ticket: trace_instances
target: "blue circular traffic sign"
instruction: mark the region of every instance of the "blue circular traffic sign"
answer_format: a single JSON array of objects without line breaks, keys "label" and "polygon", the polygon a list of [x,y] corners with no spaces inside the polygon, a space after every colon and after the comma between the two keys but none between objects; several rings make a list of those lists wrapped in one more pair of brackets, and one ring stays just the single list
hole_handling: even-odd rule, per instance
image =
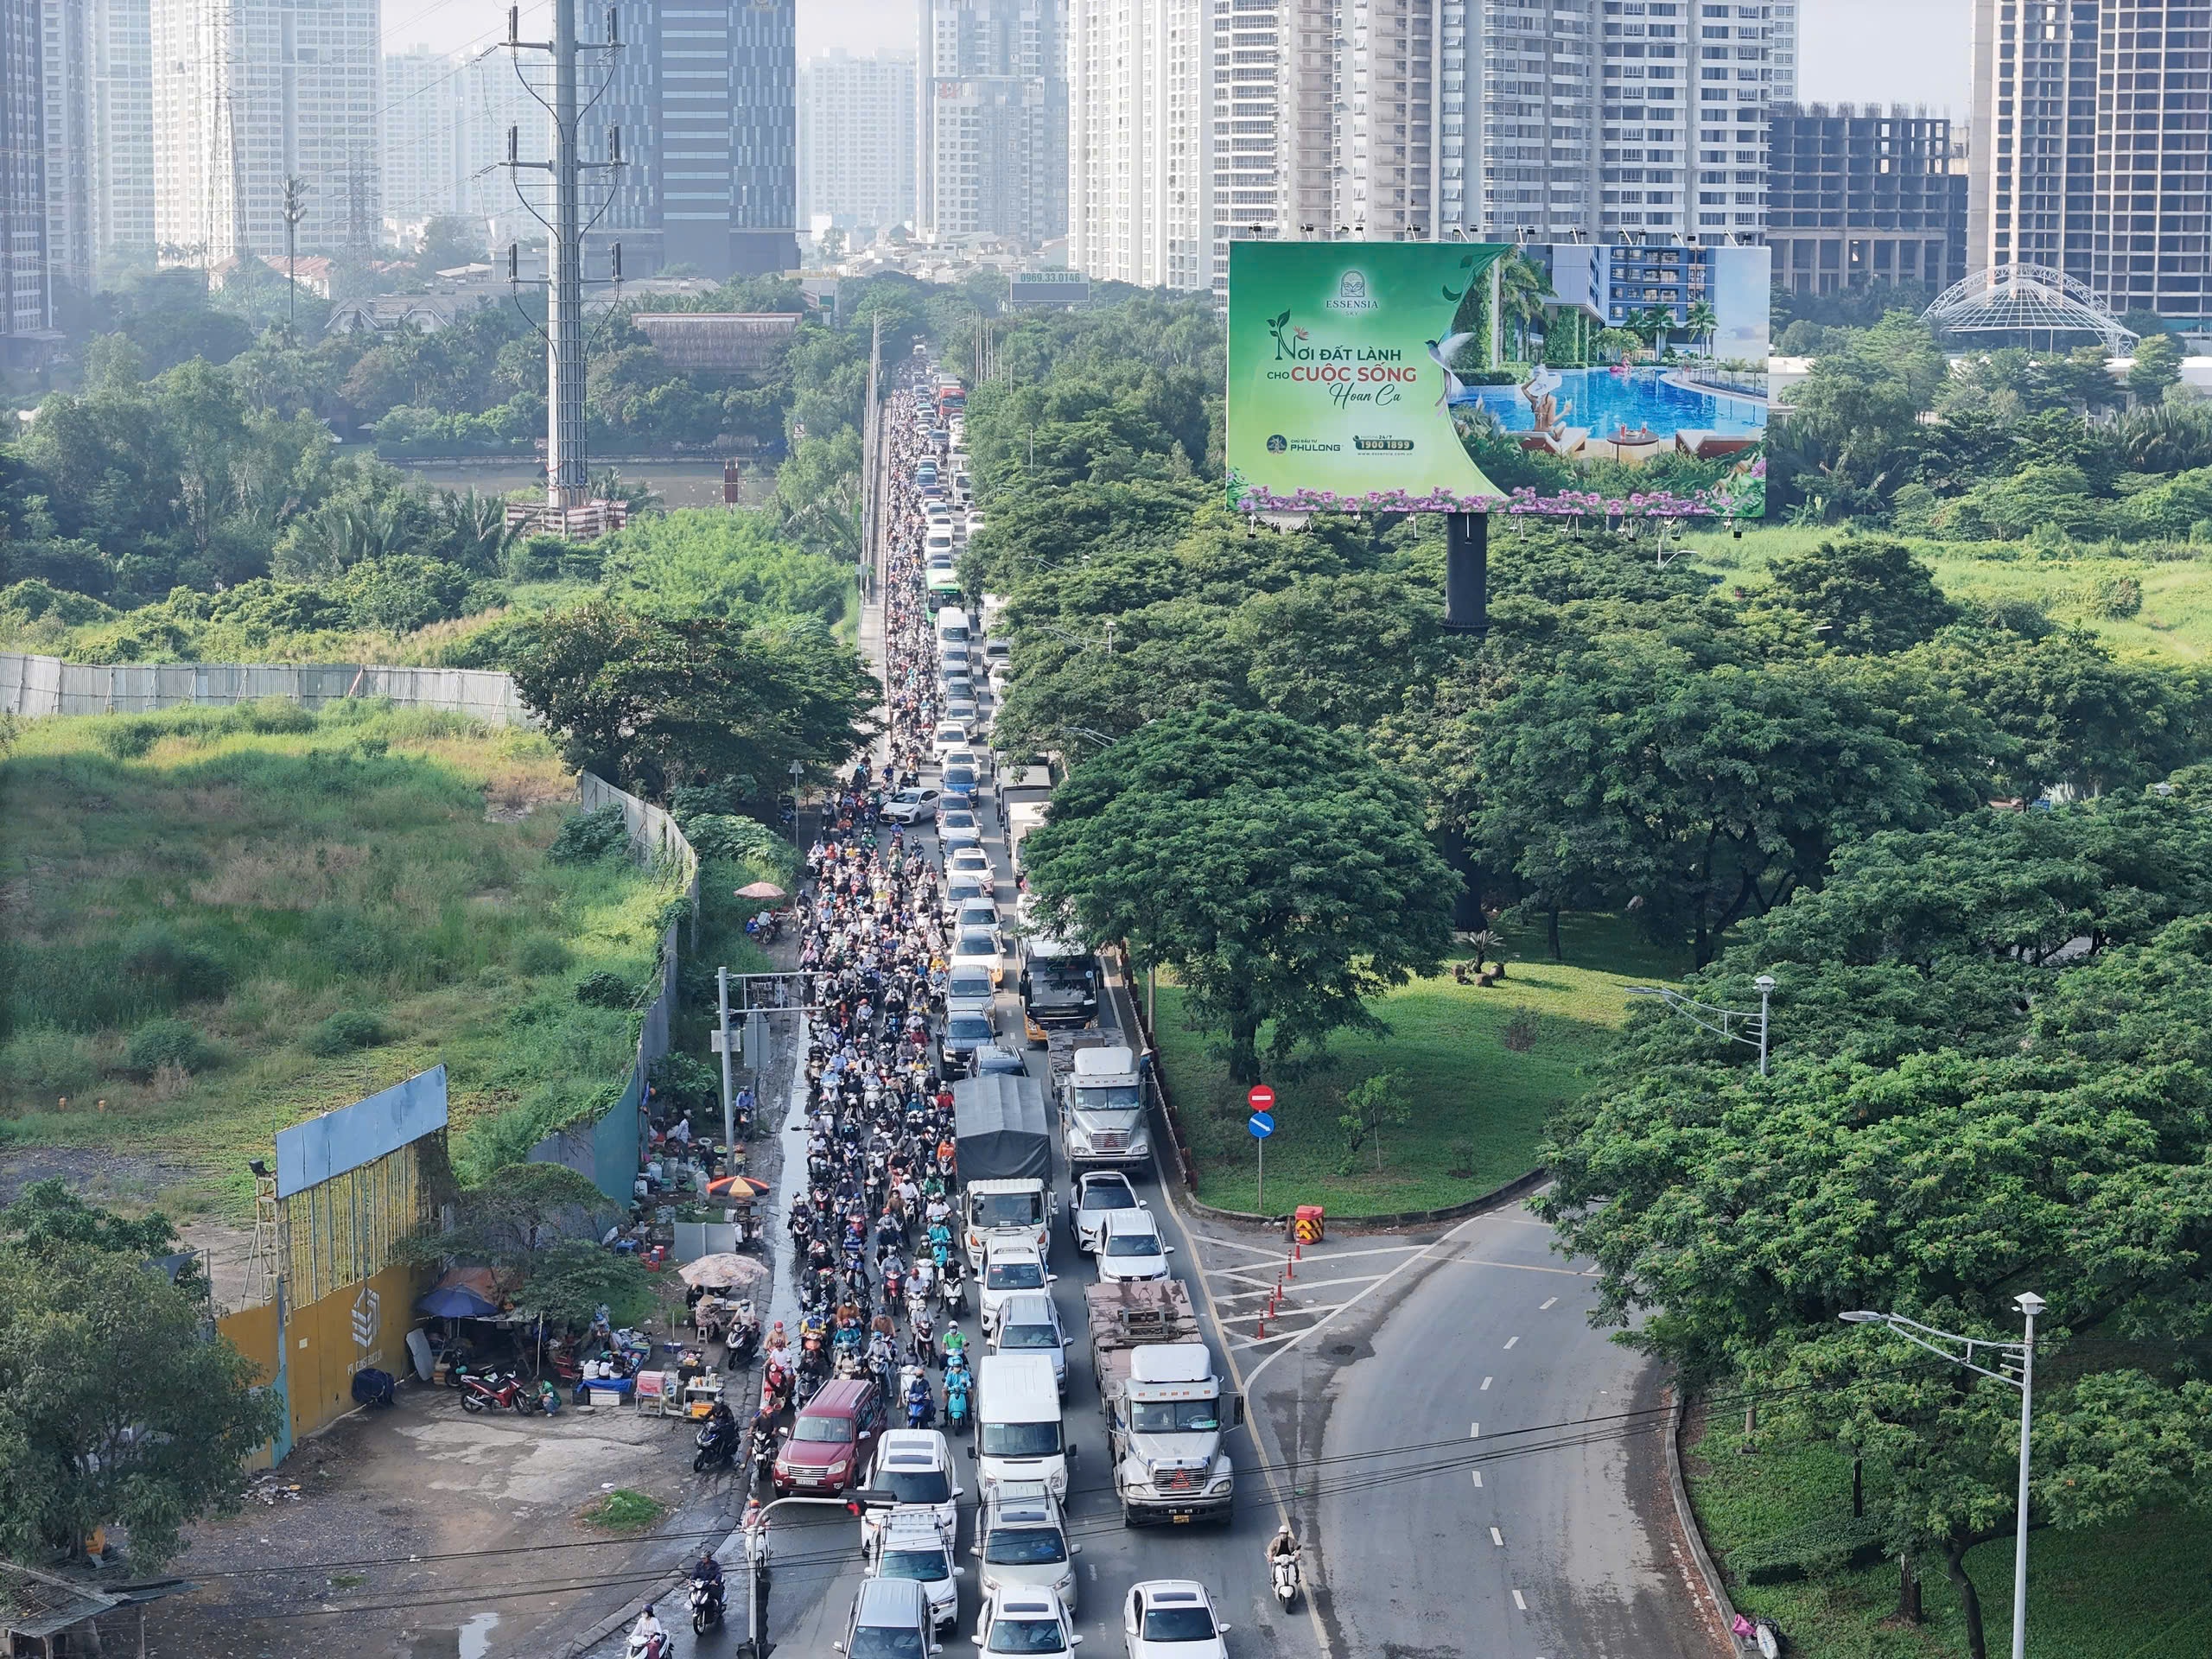
[{"label": "blue circular traffic sign", "polygon": [[1275,1127],[1272,1114],[1263,1111],[1252,1113],[1248,1121],[1248,1127],[1251,1135],[1256,1139],[1264,1139],[1272,1135]]}]

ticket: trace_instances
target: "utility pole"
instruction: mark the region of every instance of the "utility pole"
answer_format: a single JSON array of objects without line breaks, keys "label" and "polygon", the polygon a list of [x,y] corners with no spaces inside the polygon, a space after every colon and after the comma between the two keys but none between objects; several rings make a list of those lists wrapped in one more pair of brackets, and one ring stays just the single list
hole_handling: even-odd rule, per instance
[{"label": "utility pole", "polygon": [[726,1168],[735,1171],[734,1151],[735,1143],[732,1058],[730,1052],[730,1031],[728,991],[728,971],[725,965],[717,969],[721,1092]]},{"label": "utility pole", "polygon": [[296,231],[307,211],[306,200],[308,187],[305,180],[296,175],[288,175],[283,181],[282,213],[286,225],[288,279],[290,288],[289,301],[289,326],[296,333]]}]

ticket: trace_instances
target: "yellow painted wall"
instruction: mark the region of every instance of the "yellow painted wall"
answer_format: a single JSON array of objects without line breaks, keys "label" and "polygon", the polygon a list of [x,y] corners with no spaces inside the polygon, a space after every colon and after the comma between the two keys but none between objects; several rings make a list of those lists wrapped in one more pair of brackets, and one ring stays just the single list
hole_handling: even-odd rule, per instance
[{"label": "yellow painted wall", "polygon": [[[218,1332],[257,1366],[257,1382],[266,1387],[274,1378],[277,1367],[280,1330],[276,1303],[272,1302],[226,1314],[218,1320]],[[247,1461],[249,1468],[268,1468],[273,1460],[274,1445],[265,1445]]]},{"label": "yellow painted wall", "polygon": [[410,1264],[389,1268],[357,1284],[346,1286],[315,1302],[291,1308],[285,1332],[288,1388],[294,1441],[312,1433],[353,1408],[350,1384],[356,1371],[374,1367],[399,1376],[408,1369],[404,1338],[416,1322],[412,1306],[420,1290],[422,1269]]}]

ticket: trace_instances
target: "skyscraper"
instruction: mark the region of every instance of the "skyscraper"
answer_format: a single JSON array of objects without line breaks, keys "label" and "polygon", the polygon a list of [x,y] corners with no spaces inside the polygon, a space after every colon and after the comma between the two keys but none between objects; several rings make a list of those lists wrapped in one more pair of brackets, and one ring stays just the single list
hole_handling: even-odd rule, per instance
[{"label": "skyscraper", "polygon": [[419,45],[403,53],[388,53],[384,57],[380,150],[383,213],[402,226],[462,212],[467,205],[470,120],[469,86],[460,60]]},{"label": "skyscraper", "polygon": [[802,223],[825,217],[845,227],[883,228],[909,220],[915,212],[915,149],[907,136],[914,130],[917,63],[912,54],[884,52],[863,59],[838,49],[811,58],[800,70],[798,100],[799,213]]},{"label": "skyscraper", "polygon": [[22,359],[25,340],[43,334],[50,322],[40,0],[0,0],[0,340],[11,361]]},{"label": "skyscraper", "polygon": [[378,173],[378,9],[373,0],[152,0],[156,234],[165,259],[214,265],[245,253],[278,253],[284,249],[283,181],[289,175],[305,179],[309,191],[297,239],[302,250],[365,251],[374,245],[381,219]]},{"label": "skyscraper", "polygon": [[[798,266],[796,0],[732,0],[728,9],[732,190],[727,251],[728,268],[739,275],[791,270]],[[895,143],[895,129],[885,127],[884,137]]]},{"label": "skyscraper", "polygon": [[49,257],[54,277],[86,292],[104,283],[118,265],[151,257],[154,246],[149,0],[43,0],[41,64]]},{"label": "skyscraper", "polygon": [[1065,0],[920,0],[917,137],[918,229],[943,238],[990,235],[1033,247],[1067,233],[1069,206],[1069,105],[1065,60]]},{"label": "skyscraper", "polygon": [[1770,115],[1768,241],[1774,252],[1774,282],[1799,293],[1829,293],[1875,283],[1910,283],[1941,290],[1965,275],[1967,178],[1953,168],[1950,118],[1904,109],[1783,104]]},{"label": "skyscraper", "polygon": [[1974,97],[1969,264],[1976,269],[2018,264],[2045,265],[2081,281],[2116,311],[2143,308],[2177,320],[2212,318],[2211,173],[2203,135],[2212,98],[2206,89],[2207,47],[2212,47],[2212,6],[2204,0],[1976,0],[1974,39]]},{"label": "skyscraper", "polygon": [[1188,290],[1211,287],[1215,240],[1212,57],[1215,31],[1202,0],[1071,0],[1069,14],[1070,264],[1093,277]]}]

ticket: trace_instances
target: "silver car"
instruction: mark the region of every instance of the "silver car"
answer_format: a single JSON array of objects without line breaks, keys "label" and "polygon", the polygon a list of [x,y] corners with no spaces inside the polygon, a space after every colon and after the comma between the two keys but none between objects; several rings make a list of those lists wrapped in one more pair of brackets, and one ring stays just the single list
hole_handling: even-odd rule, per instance
[{"label": "silver car", "polygon": [[979,1540],[972,1553],[981,1560],[981,1585],[986,1598],[1002,1589],[1035,1588],[1055,1591],[1073,1611],[1077,1595],[1077,1578],[1071,1557],[1082,1548],[1069,1541],[1059,1505],[1042,1482],[1007,1481],[991,1487],[982,1514]]},{"label": "silver car", "polygon": [[990,1351],[1037,1351],[1046,1353],[1052,1360],[1059,1392],[1064,1399],[1068,1392],[1067,1338],[1051,1295],[1040,1293],[1020,1293],[1007,1299],[989,1342]]}]

